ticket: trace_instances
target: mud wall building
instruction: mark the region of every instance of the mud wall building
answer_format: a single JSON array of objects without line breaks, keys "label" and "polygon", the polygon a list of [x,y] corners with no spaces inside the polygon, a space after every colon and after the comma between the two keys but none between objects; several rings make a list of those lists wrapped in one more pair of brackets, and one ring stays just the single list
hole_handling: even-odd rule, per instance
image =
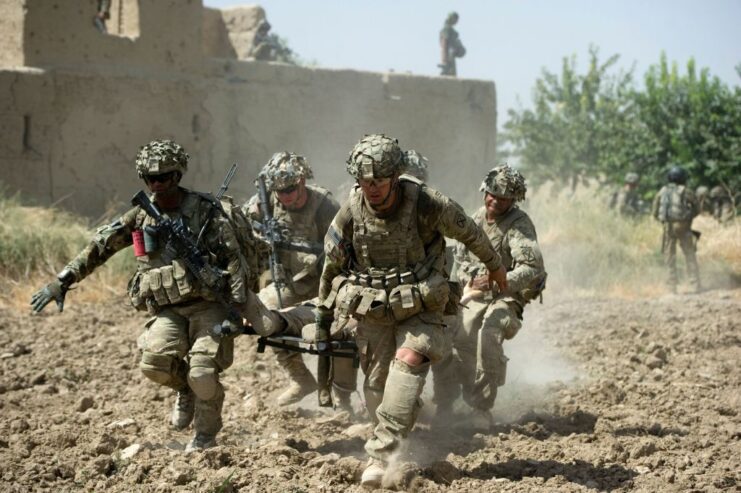
[{"label": "mud wall building", "polygon": [[348,180],[343,164],[351,147],[364,133],[383,132],[398,137],[403,148],[415,148],[431,159],[431,182],[443,191],[475,187],[494,158],[496,118],[494,82],[355,71],[312,68],[240,60],[256,24],[265,14],[256,6],[221,11],[203,8],[201,0],[114,0],[108,35],[97,32],[92,22],[96,0],[0,0],[0,179],[8,191],[20,191],[27,202],[58,205],[89,216],[98,216],[103,208],[122,205],[140,186],[132,167],[138,147],[154,138],[174,138],[191,154],[191,167],[183,182],[188,186],[214,191],[231,162],[242,165],[230,193],[240,198],[253,194],[253,177],[274,151],[289,150],[307,155],[314,168],[317,181],[335,189]]}]

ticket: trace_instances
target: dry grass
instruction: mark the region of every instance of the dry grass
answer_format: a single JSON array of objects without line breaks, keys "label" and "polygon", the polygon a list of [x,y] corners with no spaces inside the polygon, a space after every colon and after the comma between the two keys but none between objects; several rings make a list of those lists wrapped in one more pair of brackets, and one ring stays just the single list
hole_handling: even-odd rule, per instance
[{"label": "dry grass", "polygon": [[[546,186],[532,193],[524,207],[536,224],[549,275],[548,293],[558,295],[593,295],[597,294],[630,299],[654,297],[669,293],[665,284],[666,272],[660,251],[661,241],[661,225],[648,215],[633,219],[624,218],[607,209],[606,196],[590,188],[580,188],[574,193],[566,192],[556,193]],[[741,235],[738,219],[734,224],[722,226],[709,217],[699,217],[693,226],[704,233],[697,249],[703,284],[709,288],[738,287],[741,277]],[[683,256],[678,253],[680,275],[684,264]]]},{"label": "dry grass", "polygon": [[[3,287],[0,291],[0,307],[27,309],[31,294],[51,280],[90,240],[95,231],[87,220],[56,209],[22,206],[16,197],[0,197],[0,214],[3,220],[0,224],[0,277]],[[126,250],[117,255],[102,268],[68,295],[68,300],[97,302],[124,291],[127,278],[133,269],[134,263],[131,252]]]}]

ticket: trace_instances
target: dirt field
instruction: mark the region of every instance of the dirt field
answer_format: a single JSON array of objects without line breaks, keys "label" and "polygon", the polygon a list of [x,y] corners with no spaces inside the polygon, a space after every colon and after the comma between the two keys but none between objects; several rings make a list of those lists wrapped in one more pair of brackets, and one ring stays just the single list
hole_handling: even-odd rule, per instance
[{"label": "dirt field", "polygon": [[[411,463],[400,463],[394,486],[414,491],[738,491],[741,474],[741,290],[664,297],[647,301],[546,298],[546,304],[529,306],[523,331],[505,347],[511,359],[508,384],[503,388],[496,409],[498,424],[486,435],[466,430],[465,409],[449,430],[431,430],[429,423],[434,410],[429,398],[410,441]],[[219,446],[202,453],[185,454],[182,449],[192,432],[173,432],[165,425],[174,394],[145,380],[137,368],[136,340],[145,318],[132,312],[123,298],[100,305],[76,303],[72,292],[63,315],[50,308],[36,318],[7,307],[0,314],[0,491],[281,491],[362,491],[356,481],[364,465],[363,444],[370,427],[350,421],[348,415],[316,409],[314,394],[292,409],[276,410],[270,404],[285,382],[270,354],[257,355],[254,340],[243,337],[238,342],[236,363],[226,374],[225,427],[219,437]]]}]

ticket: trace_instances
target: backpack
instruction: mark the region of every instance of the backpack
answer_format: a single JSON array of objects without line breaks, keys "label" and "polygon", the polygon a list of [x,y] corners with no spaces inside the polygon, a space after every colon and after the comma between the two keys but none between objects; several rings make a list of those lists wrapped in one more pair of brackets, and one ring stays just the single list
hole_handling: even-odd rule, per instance
[{"label": "backpack", "polygon": [[664,188],[661,195],[659,209],[658,217],[661,222],[680,222],[692,219],[692,206],[686,198],[686,186],[672,183]]}]

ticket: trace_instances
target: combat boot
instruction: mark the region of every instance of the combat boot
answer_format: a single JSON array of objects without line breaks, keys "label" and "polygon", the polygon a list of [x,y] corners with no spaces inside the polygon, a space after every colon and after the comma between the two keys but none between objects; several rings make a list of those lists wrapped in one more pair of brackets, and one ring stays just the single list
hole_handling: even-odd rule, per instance
[{"label": "combat boot", "polygon": [[195,403],[195,396],[190,388],[186,387],[185,389],[178,391],[175,403],[172,411],[170,423],[172,427],[178,430],[182,430],[188,427],[194,419]]},{"label": "combat boot", "polygon": [[383,478],[386,471],[386,464],[382,461],[374,458],[370,458],[362,474],[360,483],[364,488],[373,489],[381,488]]},{"label": "combat boot", "polygon": [[286,371],[291,382],[286,390],[278,396],[276,401],[278,405],[285,406],[293,404],[298,402],[311,393],[316,392],[317,388],[317,381],[305,365],[299,354],[284,361],[280,361],[281,365]]},{"label": "combat boot", "polygon": [[335,409],[340,411],[344,411],[348,413],[351,419],[355,419],[355,411],[352,405],[352,393],[341,390],[338,390],[335,386],[334,391],[334,395]]},{"label": "combat boot", "polygon": [[185,451],[190,452],[202,450],[213,447],[216,445],[215,435],[197,432],[194,436],[186,446]]}]

